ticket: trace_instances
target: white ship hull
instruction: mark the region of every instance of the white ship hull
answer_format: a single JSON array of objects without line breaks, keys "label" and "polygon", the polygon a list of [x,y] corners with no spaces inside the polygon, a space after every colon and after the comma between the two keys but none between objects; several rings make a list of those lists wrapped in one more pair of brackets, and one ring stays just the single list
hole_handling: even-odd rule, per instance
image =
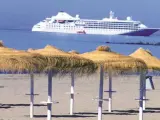
[{"label": "white ship hull", "polygon": [[32,31],[37,32],[51,32],[60,33],[75,34],[88,34],[103,35],[117,35],[124,34],[129,32],[133,32],[131,31],[125,31],[127,30],[122,31],[108,30],[99,30],[85,29],[85,33],[77,33],[78,29],[76,30],[77,29],[73,30],[68,30],[60,29],[62,30],[54,29],[48,29],[42,28],[44,29],[40,28],[42,29],[36,28],[32,28]]},{"label": "white ship hull", "polygon": [[78,14],[76,17],[73,17],[68,14],[69,13],[64,12],[60,12],[55,16],[50,17],[52,18],[47,18],[33,26],[32,31],[43,32],[55,32],[59,33],[78,34],[86,34],[105,35],[120,35],[139,36],[149,36],[158,32],[160,30],[158,29],[151,29],[146,26],[139,21],[135,21],[130,18],[132,17],[127,17],[127,19],[125,20],[118,20],[118,19],[114,17],[114,13],[112,12],[110,12],[110,17],[108,18],[104,18],[101,20],[84,19],[80,19]]}]

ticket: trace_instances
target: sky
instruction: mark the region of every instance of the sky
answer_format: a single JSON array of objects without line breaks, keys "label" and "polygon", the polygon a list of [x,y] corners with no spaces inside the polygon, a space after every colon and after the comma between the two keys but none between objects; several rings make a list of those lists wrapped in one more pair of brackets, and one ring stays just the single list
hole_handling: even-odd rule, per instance
[{"label": "sky", "polygon": [[160,0],[0,0],[0,13],[1,15],[0,26],[10,25],[13,26],[18,24],[23,26],[28,25],[32,25],[46,17],[49,17],[57,14],[57,12],[62,10],[67,12],[72,15],[74,15],[79,14],[81,18],[101,19],[108,16],[110,10],[114,11],[116,16],[120,19],[126,19],[127,16],[132,16],[133,20],[138,20],[150,27],[160,27]]},{"label": "sky", "polygon": [[[65,11],[71,15],[76,16],[74,15],[79,14],[81,19],[82,18],[97,19],[101,19],[109,16],[110,9],[115,12],[115,16],[121,19],[126,19],[127,16],[132,16],[133,20],[138,20],[145,24],[146,26],[154,28],[160,28],[160,0],[0,0],[0,30],[7,29],[26,29],[30,31],[33,25],[46,18],[46,17],[50,17],[57,14],[57,12],[61,11]],[[68,45],[71,49],[72,47],[80,51],[83,46],[84,48],[84,43],[81,43],[82,46],[78,44],[79,50],[76,45],[79,42],[83,42],[83,39],[74,38],[78,39],[74,44],[70,45],[71,44],[64,39],[74,39],[69,37],[62,37],[62,41],[54,41],[54,39],[59,39],[54,36],[41,34],[40,36],[35,34],[31,34],[28,32],[17,32],[12,30],[8,32],[6,31],[1,31],[0,34],[2,40],[5,40],[6,44],[11,47],[21,48],[23,45],[27,48],[28,47],[39,47],[43,46],[49,42],[56,45],[60,48],[64,48]],[[131,52],[131,51],[125,51],[125,47],[118,45],[119,47],[112,45],[113,49],[120,51]],[[106,38],[94,37],[99,42],[92,42],[93,44],[92,48],[95,48],[96,44],[101,44],[98,40],[108,40]],[[150,46],[150,48],[155,54],[159,56],[158,50],[159,48],[154,46]],[[159,38],[151,38],[146,41],[152,41],[159,40]],[[33,40],[37,40],[37,41],[41,40],[42,44],[34,42]],[[122,38],[119,37],[114,40],[124,40],[124,37]],[[88,42],[89,37],[85,36],[86,41]],[[125,37],[128,42],[131,38]],[[132,46],[131,50],[138,48]],[[137,40],[137,38],[133,38],[133,41]],[[144,40],[144,38],[140,38],[140,40]],[[88,51],[88,45],[86,49]],[[22,40],[23,37],[23,42]]]}]

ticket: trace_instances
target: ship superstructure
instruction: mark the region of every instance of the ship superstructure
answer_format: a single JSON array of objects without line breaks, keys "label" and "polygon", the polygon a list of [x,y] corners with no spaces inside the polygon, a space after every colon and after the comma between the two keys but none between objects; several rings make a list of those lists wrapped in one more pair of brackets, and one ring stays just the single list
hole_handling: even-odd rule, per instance
[{"label": "ship superstructure", "polygon": [[78,34],[90,34],[109,35],[122,35],[141,36],[149,36],[154,33],[158,31],[160,29],[153,29],[149,28],[143,24],[139,21],[135,21],[131,19],[133,18],[129,16],[124,20],[120,20],[116,17],[114,16],[114,12],[110,11],[109,17],[107,19],[107,17],[100,20],[86,19],[81,19],[78,14],[74,17],[63,11],[61,11],[55,16],[50,17],[52,18],[47,18],[33,26],[32,31],[51,32],[69,33]]}]

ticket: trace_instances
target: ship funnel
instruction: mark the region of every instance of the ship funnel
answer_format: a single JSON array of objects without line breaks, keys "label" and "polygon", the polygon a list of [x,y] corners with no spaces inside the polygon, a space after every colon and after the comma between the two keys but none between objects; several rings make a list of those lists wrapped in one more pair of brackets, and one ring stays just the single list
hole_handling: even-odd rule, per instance
[{"label": "ship funnel", "polygon": [[113,19],[114,17],[114,12],[110,11],[109,15],[110,13],[110,19]]},{"label": "ship funnel", "polygon": [[76,18],[79,18],[79,15],[77,13]]},{"label": "ship funnel", "polygon": [[129,21],[133,20],[132,19],[132,17],[128,16],[126,19]]}]

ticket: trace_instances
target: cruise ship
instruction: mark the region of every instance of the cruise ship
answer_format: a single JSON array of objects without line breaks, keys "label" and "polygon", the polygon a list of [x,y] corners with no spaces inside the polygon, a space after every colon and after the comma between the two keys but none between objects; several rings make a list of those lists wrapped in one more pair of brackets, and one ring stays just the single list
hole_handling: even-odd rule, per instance
[{"label": "cruise ship", "polygon": [[110,11],[108,19],[107,17],[106,17],[100,20],[86,19],[81,19],[79,15],[74,16],[74,17],[63,11],[59,11],[56,16],[52,16],[52,17],[44,19],[45,20],[41,21],[33,26],[32,31],[47,32],[57,32],[62,33],[81,34],[88,34],[107,35],[119,35],[138,36],[150,36],[159,32],[160,29],[156,28],[149,28],[145,25],[140,22],[141,21],[136,21],[132,20],[132,17],[128,16],[125,20],[121,20],[114,16],[114,12]]}]

